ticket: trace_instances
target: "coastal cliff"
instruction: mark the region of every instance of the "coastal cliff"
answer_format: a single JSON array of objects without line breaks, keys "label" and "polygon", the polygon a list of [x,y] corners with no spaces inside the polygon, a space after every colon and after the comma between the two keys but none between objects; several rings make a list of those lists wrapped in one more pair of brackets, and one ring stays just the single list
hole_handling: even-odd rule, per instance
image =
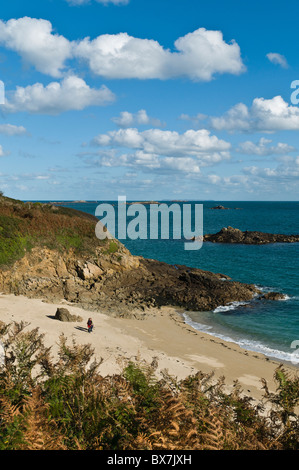
[{"label": "coastal cliff", "polygon": [[261,294],[254,285],[233,281],[227,276],[185,266],[171,265],[159,261],[133,256],[117,239],[98,240],[95,235],[96,217],[82,212],[51,204],[25,203],[2,197],[0,201],[0,288],[1,292],[46,299],[51,302],[63,299],[77,304],[83,307],[101,310],[120,316],[129,316],[135,311],[141,311],[148,307],[173,306],[191,310],[213,310],[218,306],[237,301],[248,301]]}]

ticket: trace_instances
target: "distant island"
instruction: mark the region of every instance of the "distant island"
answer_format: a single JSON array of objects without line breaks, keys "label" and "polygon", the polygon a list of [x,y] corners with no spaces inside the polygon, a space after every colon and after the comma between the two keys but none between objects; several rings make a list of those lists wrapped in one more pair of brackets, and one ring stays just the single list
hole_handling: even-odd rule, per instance
[{"label": "distant island", "polygon": [[154,201],[129,201],[125,203],[128,205],[137,204],[151,205],[149,204],[160,204],[160,202]]},{"label": "distant island", "polygon": [[231,208],[225,207],[222,205],[218,205],[213,207],[212,207],[209,209],[216,210],[231,210],[229,209],[241,210],[241,208],[235,207],[236,208]]},{"label": "distant island", "polygon": [[299,234],[295,235],[280,234],[276,234],[266,233],[258,231],[242,231],[236,228],[229,226],[223,228],[218,232],[214,234],[207,234],[203,236],[203,241],[207,242],[218,243],[252,244],[253,245],[275,243],[292,243],[299,242]]}]

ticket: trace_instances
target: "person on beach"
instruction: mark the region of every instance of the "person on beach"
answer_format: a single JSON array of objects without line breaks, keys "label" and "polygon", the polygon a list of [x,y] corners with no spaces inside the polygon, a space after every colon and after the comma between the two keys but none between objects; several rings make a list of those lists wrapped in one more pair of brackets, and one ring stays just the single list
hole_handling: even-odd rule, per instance
[{"label": "person on beach", "polygon": [[87,324],[89,334],[90,333],[92,332],[93,328],[93,323],[91,318],[89,318]]}]

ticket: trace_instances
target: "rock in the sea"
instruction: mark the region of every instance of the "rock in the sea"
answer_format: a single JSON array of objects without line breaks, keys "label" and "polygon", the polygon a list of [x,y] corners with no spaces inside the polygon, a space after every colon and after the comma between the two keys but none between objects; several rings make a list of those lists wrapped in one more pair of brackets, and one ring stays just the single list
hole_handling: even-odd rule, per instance
[{"label": "rock in the sea", "polygon": [[242,231],[236,228],[229,226],[223,228],[218,232],[214,234],[208,234],[204,235],[203,240],[215,243],[238,243],[245,244],[258,245],[272,243],[290,243],[299,242],[299,235],[274,234],[261,232],[257,231]]},{"label": "rock in the sea", "polygon": [[81,322],[83,321],[82,317],[76,315],[72,315],[67,308],[57,308],[55,316],[56,319],[63,322]]},{"label": "rock in the sea", "polygon": [[217,210],[226,210],[230,209],[221,205],[217,205],[219,206],[215,206],[210,209]]},{"label": "rock in the sea", "polygon": [[272,300],[285,300],[285,298],[286,298],[284,294],[276,292],[269,292],[264,294],[260,297],[261,299]]}]

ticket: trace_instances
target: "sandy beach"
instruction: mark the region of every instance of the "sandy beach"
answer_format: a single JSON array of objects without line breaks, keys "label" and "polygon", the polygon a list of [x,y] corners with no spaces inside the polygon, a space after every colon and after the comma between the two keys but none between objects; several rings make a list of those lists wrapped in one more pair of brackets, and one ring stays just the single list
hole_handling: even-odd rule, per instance
[{"label": "sandy beach", "polygon": [[[270,391],[276,390],[273,375],[280,362],[254,352],[247,351],[234,344],[195,330],[184,322],[182,317],[175,309],[167,307],[157,310],[153,309],[145,313],[144,320],[134,319],[115,318],[102,313],[83,310],[74,304],[64,301],[58,304],[51,304],[39,299],[30,299],[22,296],[8,295],[1,294],[0,299],[0,320],[6,323],[25,321],[30,324],[26,328],[30,330],[39,327],[39,332],[45,334],[44,341],[46,346],[51,346],[53,355],[57,354],[59,338],[61,334],[65,335],[70,343],[74,337],[77,344],[89,343],[94,347],[96,359],[104,359],[99,370],[103,375],[110,375],[121,371],[128,361],[143,360],[150,363],[155,357],[158,363],[157,373],[165,369],[173,376],[180,379],[200,371],[207,373],[213,371],[215,380],[224,375],[227,389],[231,389],[236,378],[240,383],[244,393],[258,400],[262,399],[263,393],[261,377],[267,380]],[[83,318],[83,322],[61,322],[54,318],[57,307],[66,307],[71,314],[79,315]],[[88,333],[86,324],[88,317],[92,317],[95,327],[92,333]],[[296,375],[299,369],[292,365],[284,365]]]}]

